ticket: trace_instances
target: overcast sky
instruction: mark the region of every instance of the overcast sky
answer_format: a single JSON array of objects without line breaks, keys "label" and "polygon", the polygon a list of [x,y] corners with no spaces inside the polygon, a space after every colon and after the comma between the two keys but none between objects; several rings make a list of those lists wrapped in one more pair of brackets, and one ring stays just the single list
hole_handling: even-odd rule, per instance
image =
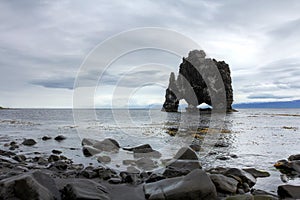
[{"label": "overcast sky", "polygon": [[[235,102],[280,101],[300,99],[300,4],[298,0],[293,1],[271,0],[249,1],[243,0],[221,1],[172,1],[148,1],[144,0],[134,1],[91,1],[61,0],[57,1],[49,0],[1,0],[0,5],[0,64],[1,68],[0,77],[0,106],[15,107],[72,107],[73,89],[74,81],[80,66],[89,52],[106,39],[120,32],[139,27],[159,27],[174,30],[195,40],[206,52],[211,57],[226,61],[231,69],[233,82]],[[169,71],[177,71],[181,60],[167,53],[145,50],[120,59],[113,64],[100,82],[95,94],[95,106],[111,106],[113,86],[121,84],[123,90],[137,86],[129,99],[130,105],[142,105],[163,103],[165,86],[167,84]],[[143,81],[150,79],[158,84],[143,85]],[[166,74],[161,74],[158,70],[162,67],[168,69]],[[131,73],[127,73],[133,69],[129,66],[142,66]],[[127,75],[120,83],[120,77]],[[152,62],[157,64],[151,66]]]}]

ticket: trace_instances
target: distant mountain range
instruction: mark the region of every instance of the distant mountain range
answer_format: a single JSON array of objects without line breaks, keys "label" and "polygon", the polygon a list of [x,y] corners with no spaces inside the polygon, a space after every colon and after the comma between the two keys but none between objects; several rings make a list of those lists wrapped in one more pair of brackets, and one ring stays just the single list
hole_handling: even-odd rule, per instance
[{"label": "distant mountain range", "polygon": [[300,100],[295,100],[293,101],[289,101],[271,102],[263,102],[245,103],[233,104],[233,108],[237,109],[242,108],[300,108]]}]

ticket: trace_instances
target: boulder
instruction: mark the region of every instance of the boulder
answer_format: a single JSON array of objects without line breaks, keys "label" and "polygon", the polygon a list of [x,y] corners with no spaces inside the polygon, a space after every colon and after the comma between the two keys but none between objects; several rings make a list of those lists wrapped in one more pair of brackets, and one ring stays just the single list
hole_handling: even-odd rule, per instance
[{"label": "boulder", "polygon": [[243,170],[249,173],[256,178],[260,178],[269,177],[270,175],[270,173],[266,171],[258,170],[254,168],[244,168]]},{"label": "boulder", "polygon": [[17,155],[13,157],[13,159],[19,162],[24,162],[26,160],[26,156],[21,154],[22,155]]},{"label": "boulder", "polygon": [[237,190],[238,185],[238,181],[232,178],[224,176],[225,175],[219,174],[212,174],[210,175],[209,175],[217,190],[219,192],[227,194],[235,194]]},{"label": "boulder", "polygon": [[290,161],[299,160],[300,160],[300,154],[297,154],[289,156],[288,160]]},{"label": "boulder", "polygon": [[87,146],[92,146],[96,143],[100,141],[94,139],[84,138],[81,143],[83,145],[81,146],[89,145]]},{"label": "boulder", "polygon": [[290,199],[300,199],[300,186],[288,185],[282,185],[278,186],[278,188],[277,193],[279,197],[283,199],[287,198]]},{"label": "boulder", "polygon": [[233,168],[231,168],[226,171],[225,171],[224,175],[230,177],[234,178],[239,181],[239,179],[242,180],[243,183],[247,183],[248,184],[250,188],[254,186],[256,182],[256,181],[255,177],[251,174],[241,169]]},{"label": "boulder", "polygon": [[148,171],[158,167],[157,163],[155,162],[149,158],[142,158],[138,160],[137,159],[136,164],[137,166],[142,169]]},{"label": "boulder", "polygon": [[82,149],[84,156],[88,157],[92,156],[101,152],[101,151],[93,147],[89,146],[84,146]]},{"label": "boulder", "polygon": [[60,199],[60,194],[57,188],[53,179],[48,175],[40,171],[34,171],[30,172],[16,176],[11,177],[0,181],[0,199],[19,199],[23,200],[32,199],[38,199],[49,200]]},{"label": "boulder", "polygon": [[64,187],[62,191],[63,197],[64,200],[83,200],[81,199],[88,200],[109,200],[108,192],[106,188],[100,184],[95,182],[91,180],[81,179],[80,179],[73,182],[69,183]]},{"label": "boulder", "polygon": [[144,185],[144,189],[145,195],[147,199],[155,200],[174,199],[185,199],[196,200],[200,199],[205,200],[212,200],[217,199],[217,194],[216,189],[209,177],[204,171],[200,169],[196,169],[187,175],[183,177],[178,177],[167,179],[162,180],[152,183],[148,183]]},{"label": "boulder", "polygon": [[102,141],[96,142],[97,143],[93,144],[93,147],[102,151],[107,151],[109,152],[114,151],[118,151],[120,147],[119,143],[115,140],[110,138],[107,138]]},{"label": "boulder", "polygon": [[133,147],[124,147],[123,150],[136,152],[137,153],[148,153],[153,151],[152,147],[150,147],[152,146],[148,144],[144,144],[142,145],[137,146]]},{"label": "boulder", "polygon": [[107,138],[102,141],[100,141],[92,139],[85,138],[82,140],[83,150],[83,154],[87,157],[88,157],[101,153],[102,151],[109,152],[118,152],[120,147],[119,143],[115,140],[110,138]]},{"label": "boulder", "polygon": [[111,162],[111,158],[108,156],[98,156],[97,159],[98,162],[101,163],[107,163]]},{"label": "boulder", "polygon": [[176,154],[174,157],[175,159],[182,160],[198,160],[198,156],[197,155],[190,147],[182,147]]},{"label": "boulder", "polygon": [[195,169],[200,169],[202,168],[199,161],[197,160],[187,161],[189,160],[175,160],[175,161],[168,165],[167,164],[165,171],[164,169],[163,175],[168,178],[176,177],[186,175]]},{"label": "boulder", "polygon": [[36,141],[33,139],[25,139],[22,143],[23,145],[28,146],[32,146],[36,144]]}]

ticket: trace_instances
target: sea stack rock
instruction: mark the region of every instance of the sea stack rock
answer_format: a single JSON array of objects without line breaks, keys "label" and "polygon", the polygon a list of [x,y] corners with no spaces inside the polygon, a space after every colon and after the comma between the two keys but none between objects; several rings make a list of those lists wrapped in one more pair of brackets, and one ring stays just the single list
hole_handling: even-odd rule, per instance
[{"label": "sea stack rock", "polygon": [[232,83],[229,65],[222,61],[218,61],[214,59],[206,58],[206,53],[202,50],[194,50],[189,52],[188,58],[183,58],[183,60],[179,67],[179,72],[176,80],[174,72],[170,73],[169,85],[166,90],[165,101],[162,110],[168,112],[177,112],[180,100],[183,99],[188,103],[187,111],[197,111],[197,106],[203,103],[213,106],[213,109],[220,110],[232,111],[233,95]]}]

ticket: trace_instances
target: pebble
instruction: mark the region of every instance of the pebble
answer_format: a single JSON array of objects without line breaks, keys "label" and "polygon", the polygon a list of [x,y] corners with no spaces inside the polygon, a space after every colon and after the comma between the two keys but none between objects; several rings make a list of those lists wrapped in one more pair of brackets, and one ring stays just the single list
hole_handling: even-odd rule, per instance
[{"label": "pebble", "polygon": [[54,150],[56,149],[52,150],[52,153],[55,154],[61,154],[63,152],[59,150]]},{"label": "pebble", "polygon": [[62,135],[59,135],[55,137],[54,140],[59,141],[65,140],[66,138],[66,137]]}]

